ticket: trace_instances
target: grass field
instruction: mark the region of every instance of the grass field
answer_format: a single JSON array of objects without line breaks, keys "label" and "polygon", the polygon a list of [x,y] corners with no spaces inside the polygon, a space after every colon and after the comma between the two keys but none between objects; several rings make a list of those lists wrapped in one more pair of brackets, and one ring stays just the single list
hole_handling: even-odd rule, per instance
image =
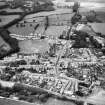
[{"label": "grass field", "polygon": [[[45,25],[44,27],[45,21],[45,17],[44,17],[45,15],[41,17],[37,17],[39,16],[39,13],[37,14],[29,15],[24,18],[25,19],[20,22],[19,23],[18,28],[17,25],[15,25],[9,28],[9,31],[14,34],[21,35],[29,35],[31,33],[36,32],[34,33],[39,33],[43,34],[45,30]],[[58,13],[54,14],[52,11],[53,14],[50,14],[52,13],[47,12],[47,16],[48,14],[49,13],[49,22],[50,26],[48,28],[45,33],[48,35],[60,35],[62,31],[63,31],[66,26],[67,28],[66,24],[67,26],[70,22],[71,18],[74,14],[72,13],[71,15],[70,10],[66,11],[61,10],[63,11],[62,12],[63,14],[55,15]],[[34,29],[37,24],[41,24],[39,26],[35,31]],[[20,25],[21,23],[24,24],[24,27],[21,27]],[[41,14],[40,12],[40,16],[44,13],[42,12]],[[25,20],[25,24],[24,22]]]},{"label": "grass field", "polygon": [[38,104],[34,103],[22,102],[23,101],[19,102],[21,101],[16,101],[3,98],[0,98],[0,105],[77,105],[71,101],[67,101],[59,100],[55,98],[49,98],[49,99],[46,103],[42,103]]},{"label": "grass field", "polygon": [[0,1],[0,6],[6,5],[4,4],[6,3],[2,1],[4,0]]},{"label": "grass field", "polygon": [[91,24],[90,24],[95,31],[96,32],[100,32],[105,35],[105,23],[93,23]]},{"label": "grass field", "polygon": [[44,40],[25,40],[23,41],[19,41],[20,53],[35,53],[39,52],[44,53],[42,52],[48,51],[49,48],[48,41]]},{"label": "grass field", "polygon": [[74,2],[76,1],[81,2],[94,2],[101,3],[105,3],[105,1],[103,0],[67,0],[65,1]]},{"label": "grass field", "polygon": [[[13,26],[9,28],[10,32],[14,34],[23,35],[29,35],[29,34],[34,32],[37,33],[43,33],[44,31],[44,27],[45,29],[44,25],[45,17],[43,16],[47,16],[49,17],[49,21],[50,27],[49,26],[45,33],[48,35],[56,35],[54,36],[58,35],[59,36],[63,30],[64,27],[65,29],[65,25],[69,24],[67,22],[71,23],[70,22],[71,17],[75,14],[71,13],[71,10],[69,9],[60,9],[59,11],[58,9],[56,13],[55,11],[49,12],[43,12],[39,13],[26,16],[23,21],[19,22],[21,23],[25,23],[23,22],[26,21],[25,26],[26,27],[18,27],[17,29],[16,25]],[[97,19],[103,21],[103,25],[105,22],[105,12],[104,12],[100,10],[101,11],[97,11],[96,13],[97,15]],[[87,15],[88,11],[89,12],[88,8],[87,10],[82,8],[80,8],[80,13],[83,15]],[[40,25],[36,30],[35,32],[34,29],[34,28],[37,23],[41,24]],[[57,14],[63,14],[61,15],[55,15]],[[63,24],[64,26],[61,25]],[[56,26],[57,25],[59,26]]]},{"label": "grass field", "polygon": [[[39,26],[35,32],[34,29],[33,28],[29,26],[29,27],[28,29],[28,25],[27,27],[24,28],[23,26],[24,29],[20,28],[18,31],[16,28],[11,28],[10,31],[12,33],[14,33],[18,35],[23,35],[24,36],[31,35],[29,34],[34,32],[36,33],[43,34],[43,33],[47,35],[48,36],[57,36],[61,35],[61,34],[65,28],[66,30],[67,28],[67,26],[49,26],[47,30],[45,32],[45,27],[43,26]],[[19,30],[20,30],[20,31],[19,32]],[[24,30],[24,31],[23,32],[23,30]]]},{"label": "grass field", "polygon": [[20,8],[14,9],[7,8],[5,9],[0,10],[1,11],[5,11],[10,13],[15,12],[22,12],[24,11]]},{"label": "grass field", "polygon": [[1,18],[2,22],[0,22],[0,27],[1,27],[7,24],[17,18],[19,18],[19,16],[18,15],[14,15],[10,16],[12,15],[2,16],[4,15],[0,16],[0,20]]},{"label": "grass field", "polygon": [[[27,16],[20,22],[18,23],[22,24],[21,23],[25,25],[22,27],[15,25],[9,28],[9,30],[12,34],[23,35],[25,36],[30,35],[28,34],[35,32],[33,33],[38,33],[43,34],[43,33],[49,36],[53,36],[57,37],[62,34],[63,30],[67,29],[67,23],[65,26],[65,23],[63,21],[67,20],[66,21],[71,19],[71,17],[75,14],[73,14],[71,9],[57,9],[59,10],[48,12],[43,12],[32,14]],[[20,42],[19,41],[19,45],[21,48],[21,52],[33,52],[38,48],[42,50],[44,47],[44,50],[48,49],[47,42],[40,40],[42,41],[38,40],[30,40],[26,41],[28,40]],[[0,26],[4,25],[18,17],[18,16],[13,15],[11,19],[11,16],[0,16],[0,18],[4,21],[0,23]],[[105,25],[105,23],[101,23],[96,25],[96,23],[94,23],[93,25],[92,23],[93,29],[94,27],[95,31],[105,33],[104,27]],[[97,10],[97,18],[104,21],[102,22],[105,22],[105,13],[104,11],[100,9],[101,10]],[[49,16],[50,24],[50,25],[46,31],[45,30],[44,22],[45,18],[45,16]],[[88,14],[86,13],[90,11],[89,10],[87,7],[87,9],[83,8],[80,8],[80,13],[84,14],[82,15]],[[40,24],[38,28],[35,31],[34,28],[37,24],[38,23]],[[63,23],[64,23],[63,25],[59,25]],[[61,14],[66,14],[64,15],[60,15]],[[58,14],[59,14],[59,15],[55,15]],[[25,20],[25,24],[24,22]]]},{"label": "grass field", "polygon": [[[40,17],[38,18],[34,18],[25,20],[26,22],[25,24],[23,19],[23,21],[21,21],[18,27],[15,25],[14,26],[9,28],[9,30],[12,32],[10,33],[14,33],[20,35],[29,35],[29,34],[34,32],[37,33],[43,33],[45,28],[44,23],[45,25],[45,17]],[[62,30],[61,26],[62,27],[66,27],[62,25],[67,25],[69,20],[69,23],[72,16],[71,14],[71,16],[67,14],[68,15],[60,15],[56,16],[56,15],[49,16],[49,21],[50,27],[48,27],[48,30],[49,30],[53,29],[50,34],[52,34],[52,32],[54,32],[54,27],[55,29],[55,33],[57,31],[56,28],[57,28],[59,32],[60,27],[61,29]],[[38,24],[40,24],[38,28],[37,27],[36,31],[34,31],[34,27]],[[26,26],[22,27],[20,26],[21,22],[22,23]],[[35,21],[35,22],[32,21],[36,20]],[[48,33],[50,32],[46,32]]]}]

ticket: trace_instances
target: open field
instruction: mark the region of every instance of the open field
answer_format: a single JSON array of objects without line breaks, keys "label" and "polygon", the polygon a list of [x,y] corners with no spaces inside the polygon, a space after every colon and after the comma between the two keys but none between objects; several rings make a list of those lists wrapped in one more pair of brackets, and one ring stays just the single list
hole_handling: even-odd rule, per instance
[{"label": "open field", "polygon": [[[34,33],[39,33],[39,34],[42,34],[45,33],[46,35],[50,36],[51,34],[52,36],[58,36],[61,35],[61,33],[63,32],[64,29],[67,29],[67,26],[49,26],[48,29],[45,31],[45,27],[43,26],[40,26],[34,31],[34,28],[33,27],[31,27],[28,25],[27,27],[25,27],[26,28],[22,27],[22,28],[20,28],[17,30],[16,28],[11,28],[11,29],[9,29],[11,33],[13,33],[13,34],[17,34],[17,35],[23,35],[23,36],[26,36],[29,35],[34,32]],[[29,27],[28,29],[27,27]],[[24,28],[24,29],[23,29]]]},{"label": "open field", "polygon": [[28,53],[26,54],[30,53],[28,54],[33,53],[37,52],[35,53],[39,52],[44,53],[42,52],[48,51],[49,48],[48,41],[44,40],[23,40],[25,41],[20,41],[19,44],[20,49],[20,53]]},{"label": "open field", "polygon": [[32,18],[33,17],[46,16],[57,14],[70,13],[72,14],[72,10],[70,9],[56,9],[58,10],[47,12],[41,12],[29,15],[26,16],[25,19]]},{"label": "open field", "polygon": [[0,10],[1,11],[5,11],[10,13],[15,12],[23,12],[23,10],[19,8],[15,9],[5,8],[7,9],[4,9]]},{"label": "open field", "polygon": [[[60,16],[60,19],[63,18],[65,18],[67,21],[68,17],[70,20],[73,15],[72,10],[70,9],[56,9],[58,10],[47,12],[42,12],[31,14],[26,16],[23,21],[26,20],[27,21],[31,21],[31,23],[34,19],[37,23],[38,20],[40,20],[40,18],[44,18],[46,16],[50,17],[48,18],[52,18],[56,17],[56,13],[57,15],[59,19],[59,17],[58,15],[61,14],[65,14],[65,16],[63,17],[64,16]],[[97,13],[97,17],[98,19],[103,21],[104,23],[105,21],[105,11],[104,13],[105,9],[105,8],[97,8],[93,10],[97,11],[95,12]],[[81,14],[85,15],[88,13],[86,12],[90,12],[88,11],[93,9],[90,8],[86,8],[88,7],[84,8],[80,8],[79,10]],[[22,12],[22,10],[20,8],[16,9],[10,9],[6,8],[8,9],[3,9],[6,10],[8,12]],[[11,19],[6,19],[6,22],[2,22],[1,21],[0,26],[5,25],[11,21],[12,19],[13,21],[12,17]],[[66,13],[71,14],[68,16],[69,15],[66,16],[65,12]],[[0,16],[1,19],[2,17],[3,16]],[[6,16],[4,17],[3,18],[7,17]],[[16,18],[14,17],[13,17],[14,19]],[[5,19],[2,20],[5,21]]]},{"label": "open field", "polygon": [[2,22],[0,22],[0,27],[1,27],[7,24],[15,19],[19,18],[19,16],[18,15],[14,15],[10,16],[12,15],[8,16],[10,15],[5,16],[1,15],[3,16],[0,16],[0,20],[1,18]]},{"label": "open field", "polygon": [[[49,35],[53,35],[57,36],[55,35],[59,36],[62,32],[67,26],[68,25],[70,25],[70,20],[73,15],[74,14],[65,14],[61,15],[50,15],[49,18],[49,25],[51,25],[47,28],[46,32],[45,29],[45,17],[29,18],[22,21],[18,24],[18,28],[17,25],[15,25],[9,28],[10,32],[14,34],[21,35],[25,35],[23,36],[29,35],[29,34],[34,32],[35,33],[39,33],[43,34],[44,32],[45,31],[46,34]],[[39,25],[36,30],[34,29],[37,24],[39,24]],[[25,27],[21,27],[21,24],[25,25],[23,26]],[[25,24],[24,22],[25,20]]]},{"label": "open field", "polygon": [[5,2],[1,1],[0,2],[0,6],[6,5],[5,4]]},{"label": "open field", "polygon": [[[64,25],[70,25],[70,21],[72,16],[74,15],[71,11],[70,9],[61,9],[56,12],[55,11],[49,12],[43,12],[31,15],[26,16],[23,21],[20,22],[20,24],[22,23],[26,26],[22,27],[16,27],[16,25],[13,26],[9,28],[9,29],[12,34],[23,35],[29,35],[29,34],[34,32],[35,33],[39,33],[43,34],[44,33],[45,25],[44,27],[45,21],[44,23],[45,19],[45,16],[48,16],[49,18],[49,22],[50,26],[48,28],[45,32],[47,35],[53,35],[57,36],[55,35],[59,36],[62,33],[63,29],[67,27],[67,26]],[[100,11],[96,12],[97,16],[97,19],[102,21],[105,22],[105,12],[98,12]],[[84,9],[80,9],[80,13],[83,15],[87,15],[87,14],[89,11],[87,8],[86,13]],[[34,29],[37,24],[41,24],[39,26],[35,31]],[[102,30],[100,31],[105,33],[102,29],[100,29]],[[102,22],[102,28],[103,26],[104,22],[103,24]],[[26,21],[26,23],[23,22]],[[58,15],[55,14],[60,14]],[[58,12],[59,11],[61,12]]]},{"label": "open field", "polygon": [[[48,40],[39,40],[35,39],[37,40],[28,40],[20,41],[19,44],[21,50],[20,51],[21,53],[25,52],[23,53],[33,53],[38,51],[43,52],[48,51],[49,47]],[[46,32],[45,30],[45,34],[49,36],[51,35],[55,37],[58,37],[61,33],[62,35],[63,30],[68,28],[66,27],[68,26],[50,26],[47,30]],[[91,25],[94,30],[94,31],[103,33],[105,36],[105,24],[103,23],[92,23]],[[40,27],[37,31],[41,32],[40,29],[41,29]]]},{"label": "open field", "polygon": [[105,3],[105,1],[103,0],[67,0],[65,1],[72,2],[76,2],[74,1],[83,2],[94,2],[101,3]]},{"label": "open field", "polygon": [[100,32],[105,35],[105,23],[93,23],[89,25],[93,26],[92,27],[94,31],[95,29],[95,32]]}]

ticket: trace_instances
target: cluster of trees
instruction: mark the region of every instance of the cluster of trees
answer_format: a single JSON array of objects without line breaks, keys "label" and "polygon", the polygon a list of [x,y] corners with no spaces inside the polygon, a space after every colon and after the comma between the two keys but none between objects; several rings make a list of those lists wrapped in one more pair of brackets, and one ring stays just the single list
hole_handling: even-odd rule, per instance
[{"label": "cluster of trees", "polygon": [[[102,48],[102,45],[92,36],[88,35],[88,33],[81,31],[75,31],[74,33],[75,35],[70,36],[71,41],[72,40],[75,40],[75,42],[72,47],[75,48],[87,48],[91,47],[96,48]],[[87,42],[87,37],[89,39]]]},{"label": "cluster of trees", "polygon": [[93,10],[92,10],[88,13],[87,13],[86,17],[88,22],[95,22],[96,20],[96,16],[97,16],[95,11]]},{"label": "cluster of trees", "polygon": [[21,60],[19,61],[12,62],[8,65],[11,67],[18,67],[20,65],[27,65],[27,62],[25,60]]},{"label": "cluster of trees", "polygon": [[[9,34],[11,33],[9,31],[4,29],[0,29],[0,37],[3,39],[1,43],[0,41],[1,44],[0,49],[0,58],[2,58],[11,54],[19,51],[18,40],[14,38],[11,38]],[[7,48],[9,49],[6,49]]]}]

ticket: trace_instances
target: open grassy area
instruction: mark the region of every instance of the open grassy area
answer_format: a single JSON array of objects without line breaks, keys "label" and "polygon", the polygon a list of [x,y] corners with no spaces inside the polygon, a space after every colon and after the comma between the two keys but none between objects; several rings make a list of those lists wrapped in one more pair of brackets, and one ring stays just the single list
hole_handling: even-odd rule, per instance
[{"label": "open grassy area", "polygon": [[[34,32],[35,33],[39,33],[43,34],[44,32],[44,30],[47,35],[50,35],[59,36],[65,28],[66,26],[67,28],[66,24],[67,26],[70,22],[71,18],[74,14],[73,13],[71,14],[69,10],[67,11],[63,11],[63,13],[58,15],[54,14],[50,14],[50,12],[48,16],[49,21],[49,25],[50,25],[46,31],[45,31],[45,26],[44,27],[45,22],[45,18],[44,16],[40,17],[42,16],[39,17],[39,12],[38,14],[30,15],[26,16],[21,22],[20,21],[18,25],[15,25],[9,28],[9,31],[14,34],[21,35],[29,35],[29,34]],[[40,25],[38,27],[35,31],[35,26],[38,24]],[[21,27],[21,25],[22,24],[25,26]],[[41,16],[41,13],[40,14]]]},{"label": "open grassy area", "polygon": [[91,24],[90,24],[95,31],[96,32],[100,32],[105,35],[105,23],[93,23]]},{"label": "open grassy area", "polygon": [[49,47],[48,42],[45,40],[25,40],[23,41],[19,41],[20,53],[33,53],[37,52],[35,53],[39,52],[44,53],[42,52],[48,51]]},{"label": "open grassy area", "polygon": [[36,13],[29,15],[26,16],[25,19],[32,18],[33,17],[46,16],[57,14],[70,13],[72,14],[72,10],[70,9],[56,9],[58,10],[47,12],[42,12]]},{"label": "open grassy area", "polygon": [[61,35],[63,31],[63,30],[67,30],[67,26],[50,26],[45,33],[49,36],[51,35],[57,37]]},{"label": "open grassy area", "polygon": [[97,12],[97,17],[98,19],[103,21],[104,23],[105,21],[105,12]]},{"label": "open grassy area", "polygon": [[15,12],[22,12],[24,11],[20,8],[14,9],[7,8],[5,9],[0,10],[1,11],[5,11],[10,13]]},{"label": "open grassy area", "polygon": [[14,15],[10,16],[12,15],[8,16],[10,15],[5,16],[1,15],[3,16],[0,16],[0,20],[1,18],[2,22],[0,22],[0,27],[1,27],[7,24],[17,18],[19,18],[19,15]]},{"label": "open grassy area", "polygon": [[[48,37],[49,36],[53,35],[51,36],[57,36],[61,35],[61,34],[65,28],[66,30],[67,28],[67,26],[49,26],[47,30],[45,32],[45,27],[43,24],[41,27],[41,25],[35,30],[37,31],[34,31],[34,27],[30,27],[30,24],[25,27],[19,27],[18,29],[14,26],[13,28],[9,28],[10,32],[13,33],[18,34],[16,35],[21,35],[26,36],[31,34],[29,33],[34,33],[32,32],[41,34],[45,33]],[[33,24],[33,26],[34,26],[34,25]]]},{"label": "open grassy area", "polygon": [[[39,33],[43,34],[43,33],[49,36],[51,35],[54,36],[59,37],[57,36],[61,35],[64,29],[67,29],[67,20],[71,21],[71,17],[75,14],[73,14],[71,9],[57,9],[57,10],[49,12],[42,12],[36,13],[29,15],[27,15],[22,21],[21,20],[17,26],[17,24],[12,26],[12,27],[9,28],[9,30],[12,34],[23,35],[25,36],[29,35],[29,34],[34,32],[35,33]],[[29,51],[26,49],[32,47],[32,50],[29,50],[33,52],[33,48],[35,50],[36,47],[39,46],[40,46],[39,42],[35,40],[34,40],[31,42],[32,41],[20,42],[20,46],[22,46],[21,49],[22,47],[24,48],[20,51],[26,51],[25,52]],[[0,26],[4,25],[17,18],[19,17],[16,15],[12,15],[14,16],[0,16],[0,18],[2,19],[2,23],[1,21]],[[101,10],[95,10],[97,14],[97,18],[102,21],[105,22],[105,11],[104,13],[103,9],[99,9]],[[103,23],[95,26],[95,22],[93,25],[93,28],[98,32],[102,31],[101,32],[105,33],[104,30],[104,26],[105,24]],[[47,17],[48,15],[50,23],[49,21],[50,26],[48,27],[46,31],[45,30],[44,22],[45,18],[46,15]],[[84,15],[86,15],[89,11],[89,9],[84,8],[80,8],[80,13]],[[35,31],[34,29],[37,24],[39,24],[39,26]],[[7,9],[7,11],[11,12],[11,9]],[[22,27],[20,26],[21,22],[24,26]],[[16,10],[16,9],[14,9],[13,10],[13,11],[17,11]],[[43,43],[42,45],[47,45]],[[102,28],[98,28],[100,27],[102,26]],[[17,10],[19,10],[20,12],[20,9],[18,9]],[[62,25],[60,24],[65,23]],[[64,15],[61,15],[62,14]],[[42,47],[41,48],[42,50]],[[25,50],[24,49],[25,47]]]},{"label": "open grassy area", "polygon": [[[23,35],[29,35],[31,33],[36,32],[34,33],[39,33],[43,34],[45,28],[44,25],[45,18],[44,16],[42,17],[37,17],[42,15],[40,14],[42,13],[37,13],[39,14],[30,15],[26,16],[23,21],[19,22],[22,23],[24,23],[25,27],[16,27],[16,25],[13,26],[9,28],[10,32],[14,34]],[[67,14],[58,15],[54,14],[50,14],[49,12],[50,15],[48,16],[49,18],[49,22],[50,26],[48,28],[45,33],[48,35],[50,35],[59,36],[65,28],[65,27],[68,27],[64,25],[67,25],[67,20],[70,24],[70,21],[71,17],[75,14],[69,14],[70,13],[69,9],[68,11],[63,11],[64,14],[64,12],[67,13]],[[102,21],[103,22],[102,25],[102,27],[105,21],[105,12],[96,12],[97,16],[97,19]],[[82,10],[80,10],[80,13],[83,15],[88,15],[86,14],[90,11],[88,9],[86,12]],[[38,28],[35,30],[34,31],[34,27],[38,24],[40,24]],[[26,23],[23,22],[26,21]],[[103,32],[102,29],[101,31]],[[62,24],[63,22],[63,26]],[[48,12],[47,14],[48,15]]]},{"label": "open grassy area", "polygon": [[5,4],[5,2],[1,1],[0,2],[0,6],[6,5]]}]

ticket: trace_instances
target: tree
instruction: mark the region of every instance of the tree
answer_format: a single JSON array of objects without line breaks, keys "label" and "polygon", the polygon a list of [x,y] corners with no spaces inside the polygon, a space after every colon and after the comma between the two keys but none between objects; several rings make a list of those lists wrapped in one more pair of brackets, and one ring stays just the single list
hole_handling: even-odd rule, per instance
[{"label": "tree", "polygon": [[[10,55],[11,53],[14,53],[19,51],[18,40],[14,38],[10,37],[10,35],[9,36],[10,32],[8,30],[5,30],[5,29],[0,29],[0,36],[2,40],[2,42],[0,42],[1,43],[3,42],[4,43],[3,46],[1,46],[1,48],[0,48],[2,52],[0,52],[0,58],[3,58],[4,56]],[[3,53],[2,53],[3,52]]]},{"label": "tree", "polygon": [[71,21],[72,25],[73,25],[80,21],[82,17],[81,14],[77,13],[75,13],[73,17],[72,16]]},{"label": "tree", "polygon": [[93,10],[91,10],[87,15],[86,17],[89,22],[95,22],[96,20],[96,12]]}]

